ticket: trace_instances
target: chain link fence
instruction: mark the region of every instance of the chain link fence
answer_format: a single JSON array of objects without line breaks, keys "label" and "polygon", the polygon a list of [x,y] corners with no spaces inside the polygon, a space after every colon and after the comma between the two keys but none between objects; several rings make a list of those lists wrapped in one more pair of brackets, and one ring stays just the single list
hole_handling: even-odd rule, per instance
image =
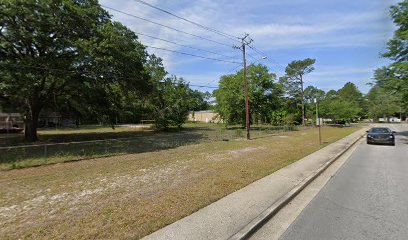
[{"label": "chain link fence", "polygon": [[[40,165],[50,163],[71,161],[115,155],[127,154],[156,151],[161,150],[179,147],[184,145],[215,141],[224,141],[245,137],[246,130],[238,127],[226,129],[224,128],[213,129],[210,131],[185,131],[161,134],[149,136],[142,136],[130,138],[123,138],[100,140],[44,144],[32,145],[12,146],[0,147],[0,169],[8,169]],[[269,136],[281,132],[296,130],[296,126],[281,126],[273,127],[269,126],[267,127],[254,127],[251,131],[251,138],[255,139]]]}]

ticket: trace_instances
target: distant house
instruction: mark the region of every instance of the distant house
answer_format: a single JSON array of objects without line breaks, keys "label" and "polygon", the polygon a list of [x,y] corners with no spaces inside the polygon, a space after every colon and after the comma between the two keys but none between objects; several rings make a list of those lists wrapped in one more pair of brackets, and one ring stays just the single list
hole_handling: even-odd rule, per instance
[{"label": "distant house", "polygon": [[3,129],[20,128],[24,128],[24,121],[22,116],[18,113],[8,113],[0,112],[0,128]]},{"label": "distant house", "polygon": [[384,118],[379,118],[378,121],[381,122],[389,122],[394,123],[392,122],[399,123],[401,122],[401,119],[396,117],[388,117]]},{"label": "distant house", "polygon": [[[54,113],[49,113],[45,113],[40,115],[38,121],[38,127],[44,127],[67,126],[73,126],[75,125],[75,121],[67,117],[68,118],[63,118],[60,114]],[[4,129],[19,128],[24,129],[24,120],[23,116],[19,113],[6,113],[1,111],[1,108],[0,111],[0,129]]]},{"label": "distant house", "polygon": [[188,121],[195,122],[203,122],[208,123],[217,122],[222,122],[222,121],[219,117],[219,116],[216,112],[209,110],[205,110],[207,111],[190,111],[188,115]]}]

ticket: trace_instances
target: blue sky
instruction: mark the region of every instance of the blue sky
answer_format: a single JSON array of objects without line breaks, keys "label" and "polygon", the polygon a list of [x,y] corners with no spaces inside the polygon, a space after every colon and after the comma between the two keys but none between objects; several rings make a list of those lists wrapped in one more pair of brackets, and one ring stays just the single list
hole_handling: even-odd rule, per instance
[{"label": "blue sky", "polygon": [[[144,1],[201,24],[241,38],[247,32],[254,41],[253,45],[258,52],[248,48],[248,64],[253,62],[265,64],[274,72],[282,77],[286,65],[293,60],[308,58],[316,58],[315,71],[306,77],[305,86],[312,85],[326,91],[340,88],[348,81],[355,83],[362,92],[366,93],[370,88],[367,83],[372,82],[373,70],[388,63],[388,60],[380,57],[380,53],[386,51],[386,42],[392,35],[395,28],[389,15],[389,6],[396,4],[397,0],[312,0],[256,0],[252,1],[242,0],[144,0]],[[180,30],[207,38],[227,45],[222,45],[183,34],[107,9],[113,15],[113,19],[121,22],[133,31],[158,37],[197,48],[222,54],[223,56],[179,46],[144,36],[139,36],[142,44],[208,57],[242,63],[242,52],[232,48],[237,42],[210,32],[132,0],[100,0],[101,4],[164,24]],[[153,53],[162,58],[169,73],[182,77],[193,85],[218,86],[219,76],[229,74],[239,69],[239,64],[214,61],[148,48],[149,53]],[[203,91],[212,91],[212,88],[194,88]],[[267,59],[260,59],[265,55]]]}]

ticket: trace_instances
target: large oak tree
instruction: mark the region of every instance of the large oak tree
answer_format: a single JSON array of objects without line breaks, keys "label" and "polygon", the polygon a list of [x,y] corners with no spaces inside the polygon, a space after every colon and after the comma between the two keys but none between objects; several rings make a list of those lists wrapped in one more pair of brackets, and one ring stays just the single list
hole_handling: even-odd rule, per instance
[{"label": "large oak tree", "polygon": [[57,101],[61,104],[67,104],[89,114],[103,114],[111,117],[118,108],[119,95],[129,90],[144,93],[150,89],[148,78],[144,65],[147,55],[143,45],[139,43],[136,35],[120,23],[112,22],[108,13],[100,7],[97,0],[0,0],[0,105],[20,111],[24,116],[26,129],[25,134],[26,139],[30,141],[36,141],[38,120],[41,111],[51,103]]}]

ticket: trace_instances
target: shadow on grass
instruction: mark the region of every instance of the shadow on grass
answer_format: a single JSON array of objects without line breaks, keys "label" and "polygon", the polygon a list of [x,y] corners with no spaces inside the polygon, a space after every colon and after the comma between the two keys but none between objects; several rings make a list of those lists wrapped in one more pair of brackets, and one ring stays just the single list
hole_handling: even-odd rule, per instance
[{"label": "shadow on grass", "polygon": [[[0,169],[9,169],[18,168],[56,163],[108,156],[159,151],[171,149],[186,145],[195,144],[212,141],[219,141],[227,139],[242,138],[246,129],[235,127],[226,129],[218,126],[201,126],[190,126],[180,129],[170,129],[166,131],[126,131],[111,132],[77,132],[73,129],[72,133],[66,132],[62,133],[58,132],[39,135],[41,142],[30,145],[3,147],[0,150]],[[270,136],[275,133],[290,130],[283,127],[279,128],[269,126],[261,127],[253,127],[251,132],[253,139]]]},{"label": "shadow on grass", "polygon": [[[9,147],[4,147],[0,149],[0,164],[11,165],[6,168],[12,168],[39,165],[57,162],[61,162],[106,156],[126,154],[139,153],[158,151],[175,148],[181,146],[202,142],[205,135],[199,132],[161,132],[154,134],[150,133],[149,135],[144,134],[134,135],[130,138],[115,139],[93,142],[95,136],[88,136],[84,137],[83,134],[72,136],[64,136],[63,140],[70,140],[66,142],[60,140],[58,144],[43,144]],[[83,142],[72,142],[72,140],[80,140]],[[103,135],[106,137],[113,135]],[[129,135],[120,135],[122,137]],[[115,135],[116,138],[120,136]]]},{"label": "shadow on grass", "polygon": [[[152,131],[118,131],[116,132],[75,132],[71,133],[67,132],[61,133],[57,132],[55,133],[49,132],[43,135],[40,131],[38,134],[39,142],[28,142],[24,140],[24,134],[17,134],[6,136],[0,136],[0,147],[8,146],[29,145],[33,145],[51,143],[75,142],[84,141],[100,140],[122,138],[129,138],[137,136],[150,136],[155,133]],[[88,128],[86,130],[93,130]],[[74,131],[78,129],[73,129]]]}]

